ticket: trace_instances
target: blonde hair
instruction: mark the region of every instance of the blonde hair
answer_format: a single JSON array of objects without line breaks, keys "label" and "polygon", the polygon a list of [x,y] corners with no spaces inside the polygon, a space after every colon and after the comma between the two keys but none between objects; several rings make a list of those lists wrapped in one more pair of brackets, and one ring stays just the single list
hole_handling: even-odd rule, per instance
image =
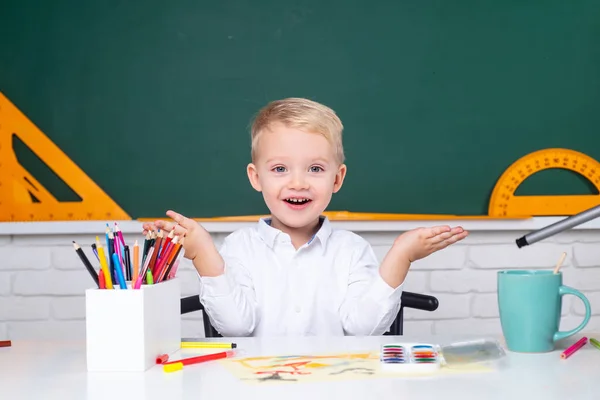
[{"label": "blonde hair", "polygon": [[330,108],[317,102],[302,98],[285,98],[287,99],[277,100],[268,104],[258,112],[251,126],[251,154],[253,162],[256,158],[256,153],[260,136],[266,130],[270,129],[271,124],[279,122],[290,128],[295,128],[322,135],[333,146],[335,155],[341,165],[345,159],[342,141],[343,124],[334,111]]}]

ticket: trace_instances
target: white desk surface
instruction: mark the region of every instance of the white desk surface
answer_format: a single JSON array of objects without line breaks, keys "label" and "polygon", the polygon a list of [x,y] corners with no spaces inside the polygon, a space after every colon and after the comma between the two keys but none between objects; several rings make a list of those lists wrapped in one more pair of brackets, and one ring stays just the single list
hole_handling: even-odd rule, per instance
[{"label": "white desk surface", "polygon": [[[165,400],[188,399],[203,400],[226,399],[287,399],[331,399],[350,400],[354,399],[399,400],[439,399],[533,400],[538,399],[583,400],[600,399],[600,351],[589,344],[566,360],[560,359],[560,352],[582,336],[577,335],[557,346],[555,351],[542,354],[523,354],[508,352],[503,364],[496,371],[474,374],[463,374],[421,378],[383,378],[329,382],[297,383],[264,386],[240,382],[217,361],[189,366],[175,373],[165,373],[159,365],[143,373],[88,373],[86,369],[85,342],[34,342],[13,340],[11,348],[0,348],[0,399],[11,399],[95,399],[154,399]],[[329,353],[339,351],[377,351],[381,343],[418,341],[445,344],[479,337],[424,337],[420,335],[399,337],[285,338],[228,338],[244,350],[243,356],[296,354],[300,352],[311,353]]]}]

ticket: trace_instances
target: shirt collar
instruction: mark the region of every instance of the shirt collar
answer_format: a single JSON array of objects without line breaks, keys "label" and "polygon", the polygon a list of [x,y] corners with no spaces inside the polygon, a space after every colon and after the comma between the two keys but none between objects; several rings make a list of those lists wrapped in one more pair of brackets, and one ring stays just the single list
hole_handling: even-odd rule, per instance
[{"label": "shirt collar", "polygon": [[[261,218],[258,223],[258,233],[261,238],[269,247],[273,248],[276,240],[279,235],[284,233],[281,230],[271,227],[271,218]],[[311,245],[317,238],[320,242],[324,252],[327,242],[332,232],[331,224],[327,217],[323,216],[320,216],[321,226],[314,236],[309,240],[308,245]]]},{"label": "shirt collar", "polygon": [[318,239],[321,243],[322,250],[325,252],[327,242],[330,236],[331,236],[332,230],[330,222],[328,218],[324,216],[320,216],[321,223],[321,227],[313,237],[308,243],[310,246],[314,240]]},{"label": "shirt collar", "polygon": [[261,218],[258,223],[258,233],[261,238],[269,247],[273,248],[276,239],[279,234],[283,232],[271,226],[271,218]]}]

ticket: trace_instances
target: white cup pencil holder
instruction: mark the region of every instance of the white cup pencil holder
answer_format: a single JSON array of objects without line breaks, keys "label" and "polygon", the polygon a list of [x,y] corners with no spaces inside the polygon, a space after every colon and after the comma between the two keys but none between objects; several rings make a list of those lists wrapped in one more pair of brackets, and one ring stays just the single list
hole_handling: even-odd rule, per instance
[{"label": "white cup pencil holder", "polygon": [[152,285],[143,285],[139,290],[133,290],[128,284],[128,289],[86,289],[86,347],[88,371],[120,372],[129,371],[145,371],[154,365],[159,354],[171,354],[180,349],[181,342],[180,287],[179,279],[175,278]]}]

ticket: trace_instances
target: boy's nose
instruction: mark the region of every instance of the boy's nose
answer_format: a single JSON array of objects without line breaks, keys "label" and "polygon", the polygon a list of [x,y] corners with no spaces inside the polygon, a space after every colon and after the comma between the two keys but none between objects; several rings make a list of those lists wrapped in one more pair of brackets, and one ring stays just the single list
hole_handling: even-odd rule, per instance
[{"label": "boy's nose", "polygon": [[292,178],[289,184],[289,188],[298,190],[301,189],[307,189],[308,187],[308,182],[303,173],[297,173],[292,175]]}]

